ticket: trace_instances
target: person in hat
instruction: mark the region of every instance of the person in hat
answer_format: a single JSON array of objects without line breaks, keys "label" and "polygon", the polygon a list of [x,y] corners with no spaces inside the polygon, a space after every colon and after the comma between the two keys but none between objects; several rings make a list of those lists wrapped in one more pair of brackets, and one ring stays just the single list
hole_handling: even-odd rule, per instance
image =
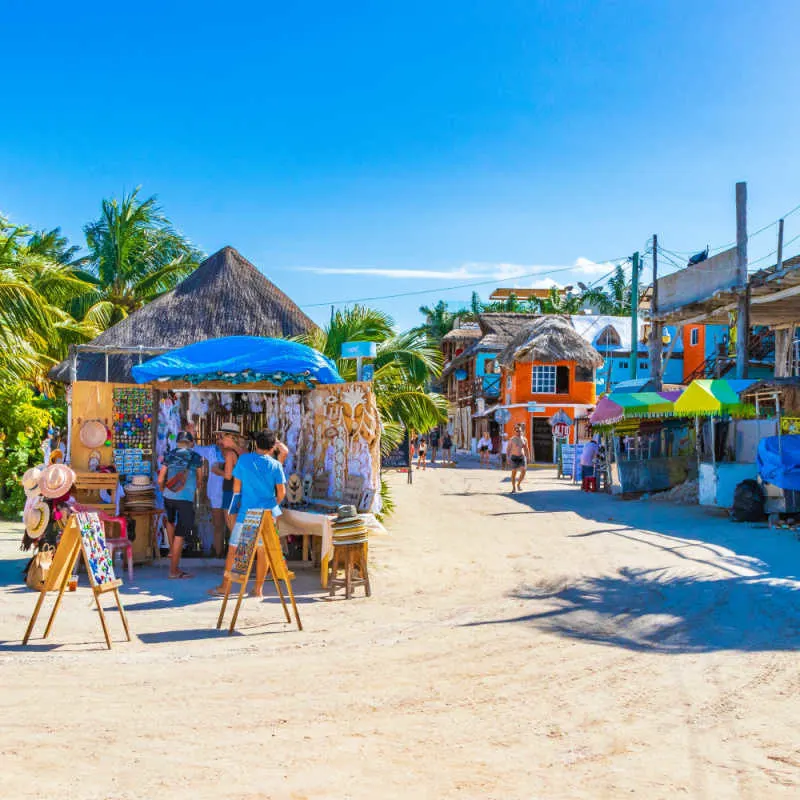
[{"label": "person in hat", "polygon": [[[286,479],[282,464],[271,454],[276,453],[278,442],[275,432],[264,429],[255,436],[256,452],[243,454],[238,460],[233,472],[234,486],[234,504],[239,500],[235,523],[231,534],[225,568],[226,573],[232,568],[236,550],[247,512],[251,509],[270,509],[276,519],[281,513],[279,506],[286,494]],[[256,563],[256,581],[252,596],[259,597],[263,596],[263,586],[266,575],[266,558],[260,541]],[[225,577],[221,585],[210,591],[211,595],[224,595],[229,587],[229,580]]]},{"label": "person in hat", "polygon": [[232,530],[236,520],[236,515],[229,512],[234,492],[233,472],[239,458],[246,450],[241,435],[241,430],[238,424],[232,422],[222,423],[219,430],[215,432],[219,437],[222,460],[212,465],[211,469],[215,475],[219,475],[223,478],[222,489],[222,507],[225,511],[228,529]]},{"label": "person in hat", "polygon": [[170,543],[170,568],[169,577],[175,579],[193,577],[180,569],[180,558],[186,536],[193,531],[195,518],[195,496],[198,483],[201,478],[203,461],[201,456],[194,452],[194,436],[186,430],[179,432],[176,440],[177,448],[167,453],[158,474],[158,485],[163,495],[166,514],[166,525]]}]

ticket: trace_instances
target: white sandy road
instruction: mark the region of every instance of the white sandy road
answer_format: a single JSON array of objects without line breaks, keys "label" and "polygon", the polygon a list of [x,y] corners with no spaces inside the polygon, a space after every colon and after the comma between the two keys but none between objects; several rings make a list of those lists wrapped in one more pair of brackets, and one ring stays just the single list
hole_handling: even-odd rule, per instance
[{"label": "white sandy road", "polygon": [[[86,588],[66,597],[49,645],[37,640],[25,651],[18,644],[36,597],[17,584],[16,532],[5,528],[0,625],[0,777],[2,798],[437,798],[796,797],[800,792],[800,738],[797,728],[800,676],[799,543],[789,535],[731,523],[698,510],[584,495],[543,471],[531,476],[523,494],[511,497],[503,473],[465,468],[417,473],[413,487],[393,475],[398,505],[391,537],[372,541],[373,599],[325,603],[312,572],[298,578],[304,633],[283,624],[275,602],[247,601],[239,636],[229,637],[213,631],[218,603],[201,597],[217,576],[202,572],[193,581],[167,581],[156,568],[137,571],[137,583],[124,591],[137,641],[105,651]],[[121,627],[111,614],[112,633],[119,639]]]}]

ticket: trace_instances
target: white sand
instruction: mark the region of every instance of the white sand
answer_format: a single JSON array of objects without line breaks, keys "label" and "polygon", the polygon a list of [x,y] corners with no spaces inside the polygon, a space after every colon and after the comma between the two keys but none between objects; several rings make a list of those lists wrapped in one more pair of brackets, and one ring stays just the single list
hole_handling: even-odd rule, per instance
[{"label": "white sand", "polygon": [[[798,711],[800,625],[797,541],[787,533],[731,523],[701,510],[582,494],[545,471],[529,479],[525,494],[511,498],[502,472],[463,468],[417,472],[413,488],[394,475],[398,505],[392,537],[373,541],[371,552],[373,598],[324,603],[315,574],[303,572],[297,581],[305,632],[284,625],[275,602],[247,601],[238,636],[230,637],[213,630],[219,602],[202,598],[217,576],[205,570],[193,581],[166,581],[163,569],[137,569],[137,582],[124,591],[137,641],[105,650],[86,587],[66,597],[50,642],[37,639],[23,651],[19,642],[36,597],[18,584],[17,531],[4,527],[0,632],[0,794],[5,798],[438,798],[797,797],[800,792]],[[121,640],[120,621],[111,614],[112,634]]]}]

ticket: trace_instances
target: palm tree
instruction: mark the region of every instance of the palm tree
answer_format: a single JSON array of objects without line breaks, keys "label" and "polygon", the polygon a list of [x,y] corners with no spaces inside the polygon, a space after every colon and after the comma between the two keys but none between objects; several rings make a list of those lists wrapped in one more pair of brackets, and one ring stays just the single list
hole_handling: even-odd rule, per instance
[{"label": "palm tree", "polygon": [[609,279],[605,288],[600,287],[587,290],[583,296],[583,301],[592,305],[602,314],[618,316],[631,316],[631,306],[632,282],[626,275],[623,264],[618,264],[615,268],[613,276]]},{"label": "palm tree", "polygon": [[27,381],[41,388],[46,384],[46,371],[66,355],[68,344],[86,341],[100,332],[92,323],[76,321],[65,309],[77,298],[93,290],[93,284],[82,277],[70,263],[76,252],[57,231],[46,233],[34,233],[24,226],[13,226],[4,218],[0,218],[0,381]]},{"label": "palm tree", "polygon": [[547,298],[536,298],[535,303],[536,313],[546,315],[566,315],[579,313],[584,303],[584,299],[582,295],[573,294],[570,292],[558,290],[556,287],[550,287]]},{"label": "palm tree", "polygon": [[423,325],[419,326],[414,330],[424,331],[432,341],[439,343],[446,334],[453,329],[456,321],[462,314],[450,312],[445,301],[440,300],[432,307],[424,305],[419,308],[419,312],[424,315],[425,321]]},{"label": "palm tree", "polygon": [[139,200],[139,187],[119,200],[103,199],[101,215],[97,220],[85,226],[84,231],[89,252],[88,270],[97,282],[97,290],[82,297],[81,308],[75,310],[83,319],[102,328],[110,326],[161,294],[171,289],[193,271],[202,259],[202,253],[173,228],[157,204],[155,196]]},{"label": "palm tree", "polygon": [[382,449],[387,453],[402,440],[404,428],[426,431],[447,420],[447,402],[444,397],[426,389],[429,379],[440,374],[442,366],[442,355],[437,345],[429,339],[426,333],[418,329],[399,334],[393,332],[393,322],[390,316],[380,311],[357,305],[334,313],[328,325],[300,336],[297,340],[312,347],[332,359],[345,380],[356,380],[356,367],[352,360],[341,358],[341,345],[347,341],[373,341],[377,343],[373,388],[382,423]]}]

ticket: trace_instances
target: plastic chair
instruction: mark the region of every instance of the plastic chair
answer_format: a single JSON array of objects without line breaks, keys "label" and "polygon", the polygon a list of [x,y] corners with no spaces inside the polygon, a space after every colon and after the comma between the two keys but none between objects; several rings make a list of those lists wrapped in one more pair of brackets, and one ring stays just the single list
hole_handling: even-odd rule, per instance
[{"label": "plastic chair", "polygon": [[122,552],[126,554],[128,575],[129,580],[133,582],[133,549],[132,544],[127,535],[127,521],[124,517],[118,516],[111,516],[103,512],[99,512],[99,519],[104,523],[104,527],[110,524],[117,524],[120,528],[120,537],[111,537],[106,534],[106,544],[111,556],[112,566],[117,552]]}]

